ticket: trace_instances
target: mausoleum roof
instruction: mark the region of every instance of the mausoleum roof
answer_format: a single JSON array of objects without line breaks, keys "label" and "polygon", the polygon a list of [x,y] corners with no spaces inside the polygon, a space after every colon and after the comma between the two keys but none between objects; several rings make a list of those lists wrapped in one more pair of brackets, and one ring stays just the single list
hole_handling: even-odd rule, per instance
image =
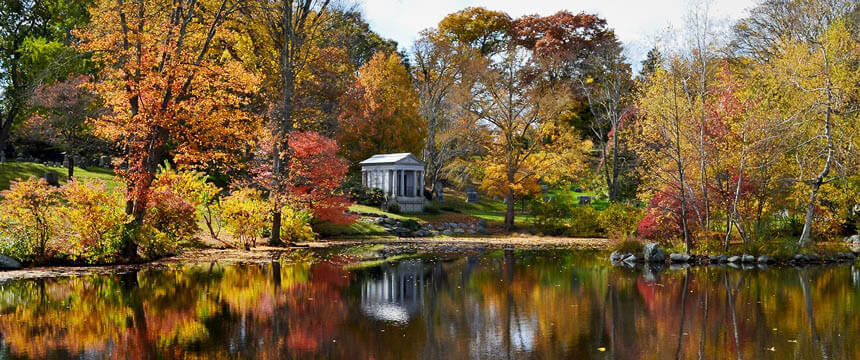
[{"label": "mausoleum roof", "polygon": [[410,153],[393,153],[391,154],[376,154],[358,164],[363,166],[384,165],[392,164],[413,165],[423,166],[424,164],[422,161]]}]

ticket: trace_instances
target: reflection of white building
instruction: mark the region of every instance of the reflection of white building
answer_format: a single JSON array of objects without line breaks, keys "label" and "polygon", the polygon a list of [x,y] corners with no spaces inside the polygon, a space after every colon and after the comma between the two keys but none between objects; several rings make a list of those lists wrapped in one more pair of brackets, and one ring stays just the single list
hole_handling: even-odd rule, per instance
[{"label": "reflection of white building", "polygon": [[406,323],[411,317],[419,312],[423,306],[424,292],[423,264],[418,260],[413,261],[403,261],[392,267],[383,267],[382,279],[369,279],[362,284],[361,301],[361,309],[367,315],[379,320],[402,323]]},{"label": "reflection of white building", "polygon": [[377,154],[359,163],[362,169],[362,184],[369,188],[374,188],[382,190],[388,200],[399,204],[401,212],[420,212],[424,210],[425,199],[423,195],[424,183],[424,163],[410,153],[395,153],[391,154]]}]

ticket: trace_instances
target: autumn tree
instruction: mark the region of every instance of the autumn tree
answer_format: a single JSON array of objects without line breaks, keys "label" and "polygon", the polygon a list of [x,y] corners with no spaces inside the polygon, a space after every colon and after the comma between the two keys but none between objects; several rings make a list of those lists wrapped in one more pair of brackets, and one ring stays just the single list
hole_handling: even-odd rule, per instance
[{"label": "autumn tree", "polygon": [[512,18],[504,12],[491,10],[481,7],[468,7],[460,11],[447,15],[438,25],[439,33],[454,44],[471,47],[476,50],[484,57],[504,50],[511,36],[512,26]]},{"label": "autumn tree", "polygon": [[488,124],[490,136],[485,145],[486,155],[480,164],[486,169],[502,169],[488,174],[492,176],[503,176],[501,181],[486,180],[482,183],[490,185],[504,183],[506,207],[504,226],[507,231],[514,228],[514,204],[518,188],[527,188],[522,185],[540,179],[551,182],[571,177],[575,171],[583,167],[584,153],[592,144],[580,140],[579,135],[559,120],[569,95],[563,89],[546,87],[543,82],[534,80],[543,71],[528,51],[516,46],[512,46],[498,55],[498,61],[487,62],[474,89],[473,98],[467,105],[479,120]]},{"label": "autumn tree", "polygon": [[592,115],[591,128],[601,158],[600,163],[605,181],[609,192],[609,201],[615,201],[619,199],[619,182],[622,174],[630,170],[631,164],[625,164],[625,158],[621,156],[624,132],[618,131],[624,115],[632,111],[632,101],[631,92],[633,88],[632,72],[623,55],[621,45],[616,39],[611,41],[604,41],[596,45],[596,49],[584,62],[584,73],[579,79],[582,91]]},{"label": "autumn tree", "polygon": [[70,73],[82,73],[89,70],[86,54],[79,54],[73,49],[75,38],[72,34],[73,29],[88,22],[90,18],[86,8],[93,2],[89,0],[74,1],[64,0],[5,0],[0,3],[0,87],[0,155],[6,151],[13,125],[28,117],[28,102],[36,89],[40,85],[63,79]]},{"label": "autumn tree", "polygon": [[425,30],[413,46],[412,55],[413,61],[412,74],[420,106],[420,113],[426,125],[427,131],[421,155],[425,164],[426,176],[425,183],[430,184],[432,193],[437,192],[437,185],[447,172],[452,171],[457,159],[463,160],[478,152],[481,132],[470,113],[466,112],[458,105],[463,96],[470,96],[469,89],[476,79],[472,74],[471,68],[478,63],[479,53],[470,47],[456,45],[434,30]]},{"label": "autumn tree", "polygon": [[783,99],[778,109],[783,117],[791,151],[795,158],[797,190],[808,192],[803,230],[798,240],[798,245],[803,246],[809,242],[820,192],[823,187],[857,169],[858,126],[857,104],[860,99],[860,74],[857,60],[860,56],[860,46],[852,36],[850,25],[843,21],[837,21],[812,42],[800,42],[786,39],[781,54],[771,60],[770,80],[773,91]]},{"label": "autumn tree", "polygon": [[349,90],[341,99],[342,113],[340,117],[341,125],[338,136],[338,141],[346,158],[354,164],[377,153],[403,152],[420,153],[426,132],[426,126],[419,113],[419,102],[409,74],[401,62],[400,56],[395,53],[377,53],[368,63],[359,70],[359,76]]},{"label": "autumn tree", "polygon": [[91,135],[91,127],[88,120],[101,116],[104,112],[96,96],[83,87],[91,79],[83,74],[49,86],[38,86],[33,97],[30,101],[30,105],[36,108],[37,112],[25,125],[30,128],[40,128],[44,130],[44,135],[51,138],[53,143],[65,152],[67,159],[68,177],[72,178],[74,174],[75,158],[87,143],[96,141]]},{"label": "autumn tree", "polygon": [[[180,165],[206,164],[229,165],[238,150],[247,147],[257,126],[256,119],[243,110],[248,94],[253,93],[258,81],[241,63],[222,53],[223,47],[235,42],[235,34],[224,29],[222,25],[234,12],[239,3],[230,0],[206,1],[187,0],[182,2],[137,0],[123,1],[100,0],[93,9],[94,21],[79,34],[83,41],[80,50],[93,52],[95,60],[102,64],[93,90],[102,97],[110,111],[98,118],[95,124],[98,133],[116,142],[122,153],[122,162],[118,171],[127,181],[127,212],[135,216],[135,223],[140,224],[147,209],[147,200],[157,167],[168,157]],[[135,244],[127,244],[125,254],[132,257],[135,252]]]},{"label": "autumn tree", "polygon": [[273,219],[271,235],[269,242],[274,245],[280,245],[281,210],[286,200],[286,181],[289,177],[290,150],[287,142],[290,134],[296,127],[296,115],[301,111],[299,95],[297,88],[302,72],[314,70],[309,68],[310,53],[314,51],[316,42],[323,34],[323,27],[330,17],[329,8],[330,0],[283,0],[275,1],[253,0],[247,2],[241,7],[244,21],[251,35],[253,53],[259,60],[265,79],[264,111],[269,132],[268,137],[273,140],[272,157],[272,171],[274,175],[272,179]]}]

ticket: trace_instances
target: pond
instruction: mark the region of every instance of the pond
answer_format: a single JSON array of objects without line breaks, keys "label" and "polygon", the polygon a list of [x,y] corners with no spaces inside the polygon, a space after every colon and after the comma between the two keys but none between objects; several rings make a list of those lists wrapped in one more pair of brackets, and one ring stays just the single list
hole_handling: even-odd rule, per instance
[{"label": "pond", "polygon": [[130,273],[13,281],[0,284],[0,358],[304,358],[403,359],[431,358],[520,359],[588,358],[604,359],[735,358],[857,358],[860,327],[860,270],[851,265],[813,268],[738,269],[710,267],[653,271],[610,267],[604,253],[564,250],[485,250],[466,254],[426,254],[416,257],[402,256],[399,261],[354,263],[344,256],[326,256],[314,262],[233,265],[216,263],[153,268]]}]

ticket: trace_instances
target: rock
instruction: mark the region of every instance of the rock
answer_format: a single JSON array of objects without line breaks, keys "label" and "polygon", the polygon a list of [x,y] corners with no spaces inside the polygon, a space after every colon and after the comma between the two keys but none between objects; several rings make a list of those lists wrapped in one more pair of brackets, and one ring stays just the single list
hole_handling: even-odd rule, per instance
[{"label": "rock", "polygon": [[617,260],[623,259],[623,253],[622,255],[618,250],[614,251],[610,254],[610,260],[615,261],[619,261]]},{"label": "rock", "polygon": [[856,255],[854,253],[850,252],[841,252],[836,254],[839,259],[846,260],[850,260],[852,261],[856,259]]},{"label": "rock", "polygon": [[20,269],[21,267],[21,263],[17,260],[8,256],[2,255],[0,255],[0,269],[5,270],[13,270]]},{"label": "rock", "polygon": [[742,257],[742,262],[745,263],[751,263],[756,261],[756,259],[754,256],[746,254],[745,253]]},{"label": "rock", "polygon": [[727,262],[728,258],[726,255],[712,255],[714,256],[710,256],[709,259],[711,263],[723,263]]},{"label": "rock", "polygon": [[632,254],[627,254],[623,259],[624,262],[630,263],[634,263],[638,260],[636,256]]},{"label": "rock", "polygon": [[454,228],[454,233],[459,234],[461,234],[465,232],[464,229],[460,228],[456,228],[455,230]]},{"label": "rock", "polygon": [[806,256],[806,260],[809,261],[814,262],[819,261],[820,257],[816,254],[810,254]]},{"label": "rock", "polygon": [[665,255],[659,245],[655,243],[649,243],[643,246],[643,257],[644,261],[649,263],[664,262],[665,260]]},{"label": "rock", "polygon": [[453,234],[454,233],[450,230],[447,229],[443,231],[442,234],[446,236],[452,236]]},{"label": "rock", "polygon": [[845,242],[849,243],[860,244],[860,234],[856,235],[852,235],[848,237],[845,238]]},{"label": "rock", "polygon": [[799,262],[806,261],[807,259],[807,257],[802,254],[796,254],[792,259]]},{"label": "rock", "polygon": [[671,253],[669,259],[670,257],[671,262],[676,263],[685,263],[689,262],[691,258],[690,255],[685,254]]},{"label": "rock", "polygon": [[648,263],[646,262],[643,267],[643,276],[646,282],[652,283],[657,281],[659,274],[665,270],[665,264],[661,262]]},{"label": "rock", "polygon": [[762,255],[758,257],[757,262],[760,264],[765,264],[772,263],[773,261],[773,259],[767,255]]},{"label": "rock", "polygon": [[726,261],[731,264],[733,264],[741,261],[741,257],[739,256],[730,256],[732,257],[728,257]]}]

